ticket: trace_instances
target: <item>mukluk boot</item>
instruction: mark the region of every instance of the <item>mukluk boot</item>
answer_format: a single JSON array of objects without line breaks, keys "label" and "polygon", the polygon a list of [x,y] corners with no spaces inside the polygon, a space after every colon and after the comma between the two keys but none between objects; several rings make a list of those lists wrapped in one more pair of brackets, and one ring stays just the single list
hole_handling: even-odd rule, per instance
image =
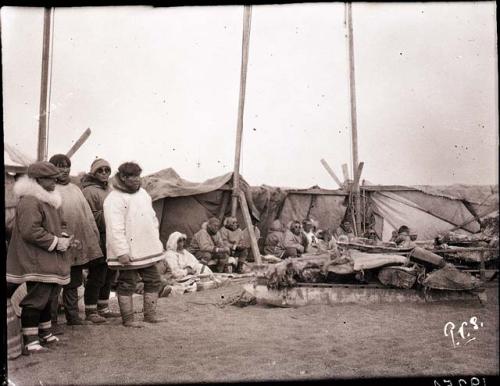
[{"label": "mukluk boot", "polygon": [[113,312],[109,307],[108,300],[98,300],[97,309],[99,315],[105,318],[116,318],[121,316],[122,315],[118,312]]},{"label": "mukluk boot", "polygon": [[158,297],[158,293],[154,293],[144,292],[144,300],[143,304],[144,312],[144,321],[150,323],[158,323],[167,321],[167,318],[158,318],[156,312]]},{"label": "mukluk boot", "polygon": [[85,308],[86,320],[91,322],[95,324],[99,324],[106,323],[106,318],[102,316],[98,313],[97,305],[85,305]]},{"label": "mukluk boot", "polygon": [[126,296],[122,295],[118,295],[118,301],[123,325],[127,327],[140,328],[145,326],[140,322],[134,321],[133,299],[131,295]]},{"label": "mukluk boot", "polygon": [[49,349],[41,345],[38,335],[38,327],[31,327],[29,328],[23,328],[24,353],[29,354],[34,353],[41,353],[48,352]]},{"label": "mukluk boot", "polygon": [[59,338],[52,333],[52,325],[51,321],[47,321],[49,322],[43,322],[39,324],[39,331],[38,335],[39,337],[39,341],[41,345],[46,346],[59,342]]}]

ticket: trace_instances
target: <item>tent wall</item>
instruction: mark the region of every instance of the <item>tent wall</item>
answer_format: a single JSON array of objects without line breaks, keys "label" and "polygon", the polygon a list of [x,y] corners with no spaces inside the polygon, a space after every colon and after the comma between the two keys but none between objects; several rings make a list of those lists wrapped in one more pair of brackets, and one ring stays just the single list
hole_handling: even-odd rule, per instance
[{"label": "tent wall", "polygon": [[346,208],[343,204],[345,199],[345,196],[333,195],[295,194],[289,194],[286,198],[279,219],[285,226],[292,220],[302,220],[306,218],[311,218],[317,221],[320,229],[329,229],[333,230],[337,229],[345,215]]},{"label": "tent wall", "polygon": [[[261,232],[261,237],[258,241],[260,247],[262,247],[270,225],[275,219],[279,219],[284,225],[294,219],[302,220],[308,216],[318,221],[321,229],[336,229],[340,224],[346,209],[343,204],[345,196],[291,194],[287,195],[279,195],[280,201],[277,196],[272,194],[264,195],[261,190],[251,188],[255,207],[260,213],[260,221],[256,224]],[[155,201],[153,205],[160,221],[160,237],[165,244],[171,232],[178,231],[187,234],[188,242],[201,227],[202,223],[213,217],[218,217],[223,199],[224,190],[216,190],[212,192],[192,196],[165,198]],[[239,207],[236,216],[242,229],[246,227]],[[228,205],[225,215],[230,215],[230,205]]]},{"label": "tent wall", "polygon": [[[397,229],[402,225],[406,225],[418,234],[418,240],[432,239],[440,233],[450,230],[463,223],[474,218],[462,201],[445,197],[432,195],[419,191],[378,191],[368,194],[375,213],[376,231],[381,232],[382,240],[390,239],[392,231]],[[464,233],[475,233],[479,231],[479,225],[476,220],[464,226]]]},{"label": "tent wall", "polygon": [[[193,196],[166,198],[161,200],[157,201],[153,204],[157,207],[161,205],[160,237],[165,244],[169,236],[173,231],[178,231],[186,234],[189,239],[201,228],[202,223],[206,221],[213,216],[217,216],[219,206],[222,199],[222,195],[223,191],[219,190],[212,192]],[[163,203],[159,205],[158,201]]]}]

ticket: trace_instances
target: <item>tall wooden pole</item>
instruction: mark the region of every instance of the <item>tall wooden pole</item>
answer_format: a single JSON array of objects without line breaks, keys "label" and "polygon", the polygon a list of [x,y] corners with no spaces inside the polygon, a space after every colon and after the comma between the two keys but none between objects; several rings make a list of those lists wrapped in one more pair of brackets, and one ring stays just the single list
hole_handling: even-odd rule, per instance
[{"label": "tall wooden pole", "polygon": [[51,12],[50,8],[44,8],[44,17],[43,40],[42,60],[41,81],[40,98],[39,119],[38,142],[38,147],[37,158],[40,162],[42,160],[47,160],[47,118],[48,104],[47,106],[49,71],[49,60],[50,42]]},{"label": "tall wooden pole", "polygon": [[243,26],[242,51],[240,83],[237,128],[236,143],[234,169],[233,178],[233,188],[231,212],[231,216],[235,217],[237,208],[239,193],[239,183],[240,177],[239,173],[241,153],[241,149],[243,129],[243,122],[245,98],[246,82],[248,58],[249,41],[250,37],[251,15],[252,9],[250,5],[244,5]]},{"label": "tall wooden pole", "polygon": [[[353,179],[356,179],[356,173],[358,169],[358,149],[357,126],[356,99],[355,76],[354,48],[354,44],[352,16],[352,4],[347,2],[347,18],[348,34],[349,66],[350,94],[351,129],[352,135],[352,147],[353,165],[352,169],[353,173]],[[359,189],[359,184],[354,184],[353,189],[354,203],[355,209],[356,227],[359,235],[361,231],[361,221]]]}]

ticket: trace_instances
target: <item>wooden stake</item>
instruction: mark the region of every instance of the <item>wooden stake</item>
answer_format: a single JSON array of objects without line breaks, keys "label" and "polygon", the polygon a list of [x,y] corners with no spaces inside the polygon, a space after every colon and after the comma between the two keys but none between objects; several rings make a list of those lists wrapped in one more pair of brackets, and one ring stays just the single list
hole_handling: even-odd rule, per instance
[{"label": "wooden stake", "polygon": [[359,235],[362,231],[361,222],[361,209],[359,188],[359,184],[360,178],[364,164],[364,162],[360,162],[355,172],[353,184],[354,203],[355,207],[355,215],[356,227]]},{"label": "wooden stake", "polygon": [[91,132],[90,128],[87,128],[85,131],[70,149],[66,154],[67,157],[70,158],[73,156],[88,138],[90,136]]},{"label": "wooden stake", "polygon": [[243,25],[242,52],[240,79],[240,86],[238,112],[237,129],[236,142],[235,157],[233,179],[233,190],[231,212],[231,216],[235,216],[237,207],[237,203],[239,192],[239,181],[240,177],[239,173],[241,153],[241,149],[243,130],[243,122],[244,112],[245,96],[249,46],[251,19],[251,13],[252,9],[250,5],[244,5]]},{"label": "wooden stake", "polygon": [[340,180],[328,164],[325,159],[321,159],[320,161],[323,166],[329,174],[332,177],[339,187],[340,188],[344,187],[343,186]]},{"label": "wooden stake", "polygon": [[50,8],[44,8],[43,42],[42,57],[41,82],[40,96],[39,117],[38,143],[37,160],[42,161],[47,160],[47,116],[48,108],[47,104],[48,90],[49,60],[50,40],[51,13]]},{"label": "wooden stake", "polygon": [[251,244],[251,248],[254,259],[255,262],[260,265],[262,263],[257,241],[255,236],[254,227],[252,223],[246,199],[244,192],[240,191],[239,196],[240,209],[241,209],[246,226],[249,232]]}]

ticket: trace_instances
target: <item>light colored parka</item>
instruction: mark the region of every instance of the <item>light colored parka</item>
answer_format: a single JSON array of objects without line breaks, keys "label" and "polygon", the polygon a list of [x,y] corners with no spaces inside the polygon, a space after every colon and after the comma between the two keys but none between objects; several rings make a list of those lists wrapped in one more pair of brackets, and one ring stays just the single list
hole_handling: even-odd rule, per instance
[{"label": "light colored parka", "polygon": [[[151,196],[141,187],[136,193],[130,193],[116,189],[110,192],[103,204],[106,232],[107,263],[110,268],[121,269],[136,269],[148,267],[163,259],[163,246],[159,236],[159,223],[152,205]],[[131,259],[131,264],[123,265],[118,261],[118,257],[127,253]]]}]

